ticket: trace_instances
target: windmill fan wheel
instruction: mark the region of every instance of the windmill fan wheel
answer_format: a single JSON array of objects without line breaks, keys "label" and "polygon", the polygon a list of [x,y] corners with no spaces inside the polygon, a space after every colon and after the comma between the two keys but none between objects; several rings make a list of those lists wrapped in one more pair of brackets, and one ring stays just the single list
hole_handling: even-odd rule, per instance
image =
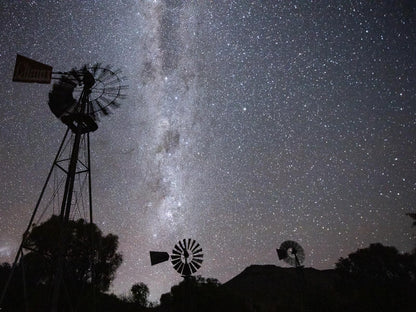
[{"label": "windmill fan wheel", "polygon": [[305,258],[305,254],[303,249],[297,242],[293,241],[286,241],[281,244],[281,245],[278,252],[279,253],[279,258],[281,257],[284,261],[290,265],[297,267],[298,267],[304,262]]},{"label": "windmill fan wheel", "polygon": [[202,248],[200,246],[196,241],[189,238],[190,239],[184,239],[176,244],[172,250],[171,261],[175,270],[183,276],[185,277],[189,276],[197,271],[201,267],[203,260]]},{"label": "windmill fan wheel", "polygon": [[78,114],[90,116],[94,121],[98,120],[99,115],[108,115],[110,112],[109,107],[117,107],[121,104],[117,101],[125,98],[124,90],[127,90],[127,85],[122,84],[125,78],[120,76],[121,70],[112,70],[110,66],[102,67],[99,63],[92,66],[85,65],[80,69],[75,68],[68,72],[62,74],[61,78],[53,86],[53,88],[49,95],[49,106],[55,116],[63,120],[69,116]]}]

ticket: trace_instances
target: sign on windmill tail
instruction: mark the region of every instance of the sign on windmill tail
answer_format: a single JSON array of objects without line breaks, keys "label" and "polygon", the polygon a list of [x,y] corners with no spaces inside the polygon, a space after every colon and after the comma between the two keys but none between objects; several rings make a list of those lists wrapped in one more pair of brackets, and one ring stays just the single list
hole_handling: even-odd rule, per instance
[{"label": "sign on windmill tail", "polygon": [[47,65],[33,60],[24,56],[17,54],[14,72],[12,80],[16,82],[42,83],[48,84],[51,82],[52,74],[52,66]]}]

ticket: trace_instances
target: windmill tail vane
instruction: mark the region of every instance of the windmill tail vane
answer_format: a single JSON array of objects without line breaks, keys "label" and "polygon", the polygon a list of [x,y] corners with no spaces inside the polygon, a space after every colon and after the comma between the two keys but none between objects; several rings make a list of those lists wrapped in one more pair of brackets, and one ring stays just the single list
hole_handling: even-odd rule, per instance
[{"label": "windmill tail vane", "polygon": [[150,251],[150,255],[151,263],[152,266],[169,260],[169,254],[166,252]]}]

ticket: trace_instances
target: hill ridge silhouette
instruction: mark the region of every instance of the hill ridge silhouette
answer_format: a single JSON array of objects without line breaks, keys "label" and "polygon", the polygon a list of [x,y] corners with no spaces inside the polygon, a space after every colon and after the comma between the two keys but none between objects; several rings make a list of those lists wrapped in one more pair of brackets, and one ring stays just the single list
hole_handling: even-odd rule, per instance
[{"label": "hill ridge silhouette", "polygon": [[261,265],[255,264],[247,267],[240,273],[222,285],[225,288],[241,298],[251,309],[261,311],[275,311],[276,307],[292,309],[290,311],[297,310],[295,306],[300,306],[300,300],[305,296],[305,292],[310,293],[310,291],[319,292],[320,297],[336,291],[336,285],[340,275],[333,269],[320,270],[312,268],[300,268],[282,267],[271,264]]}]

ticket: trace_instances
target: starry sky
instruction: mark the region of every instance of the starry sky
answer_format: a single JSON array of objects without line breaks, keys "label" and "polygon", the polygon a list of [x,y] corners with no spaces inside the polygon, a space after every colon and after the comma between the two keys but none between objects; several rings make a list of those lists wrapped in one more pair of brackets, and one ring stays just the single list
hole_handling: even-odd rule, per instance
[{"label": "starry sky", "polygon": [[275,249],[285,240],[296,240],[306,252],[305,266],[321,269],[333,268],[339,258],[375,242],[397,247],[402,253],[414,248],[412,221],[405,213],[415,211],[416,193],[416,6],[413,1],[275,1],[84,0],[31,0],[19,1],[5,0],[0,2],[0,145],[0,262],[12,260],[65,131],[65,126],[51,113],[47,104],[50,85],[11,82],[16,53],[50,65],[57,71],[67,71],[74,67],[101,62],[121,69],[129,86],[123,105],[101,120],[97,131],[91,134],[94,220],[104,232],[119,235],[119,249],[124,258],[111,290],[117,294],[127,293],[133,283],[144,282],[149,286],[153,301],[182,279],[168,262],[150,267],[149,250],[170,251],[179,239],[191,237],[200,243],[204,251],[204,263],[198,274],[225,282],[252,264],[286,265],[278,260]]}]

